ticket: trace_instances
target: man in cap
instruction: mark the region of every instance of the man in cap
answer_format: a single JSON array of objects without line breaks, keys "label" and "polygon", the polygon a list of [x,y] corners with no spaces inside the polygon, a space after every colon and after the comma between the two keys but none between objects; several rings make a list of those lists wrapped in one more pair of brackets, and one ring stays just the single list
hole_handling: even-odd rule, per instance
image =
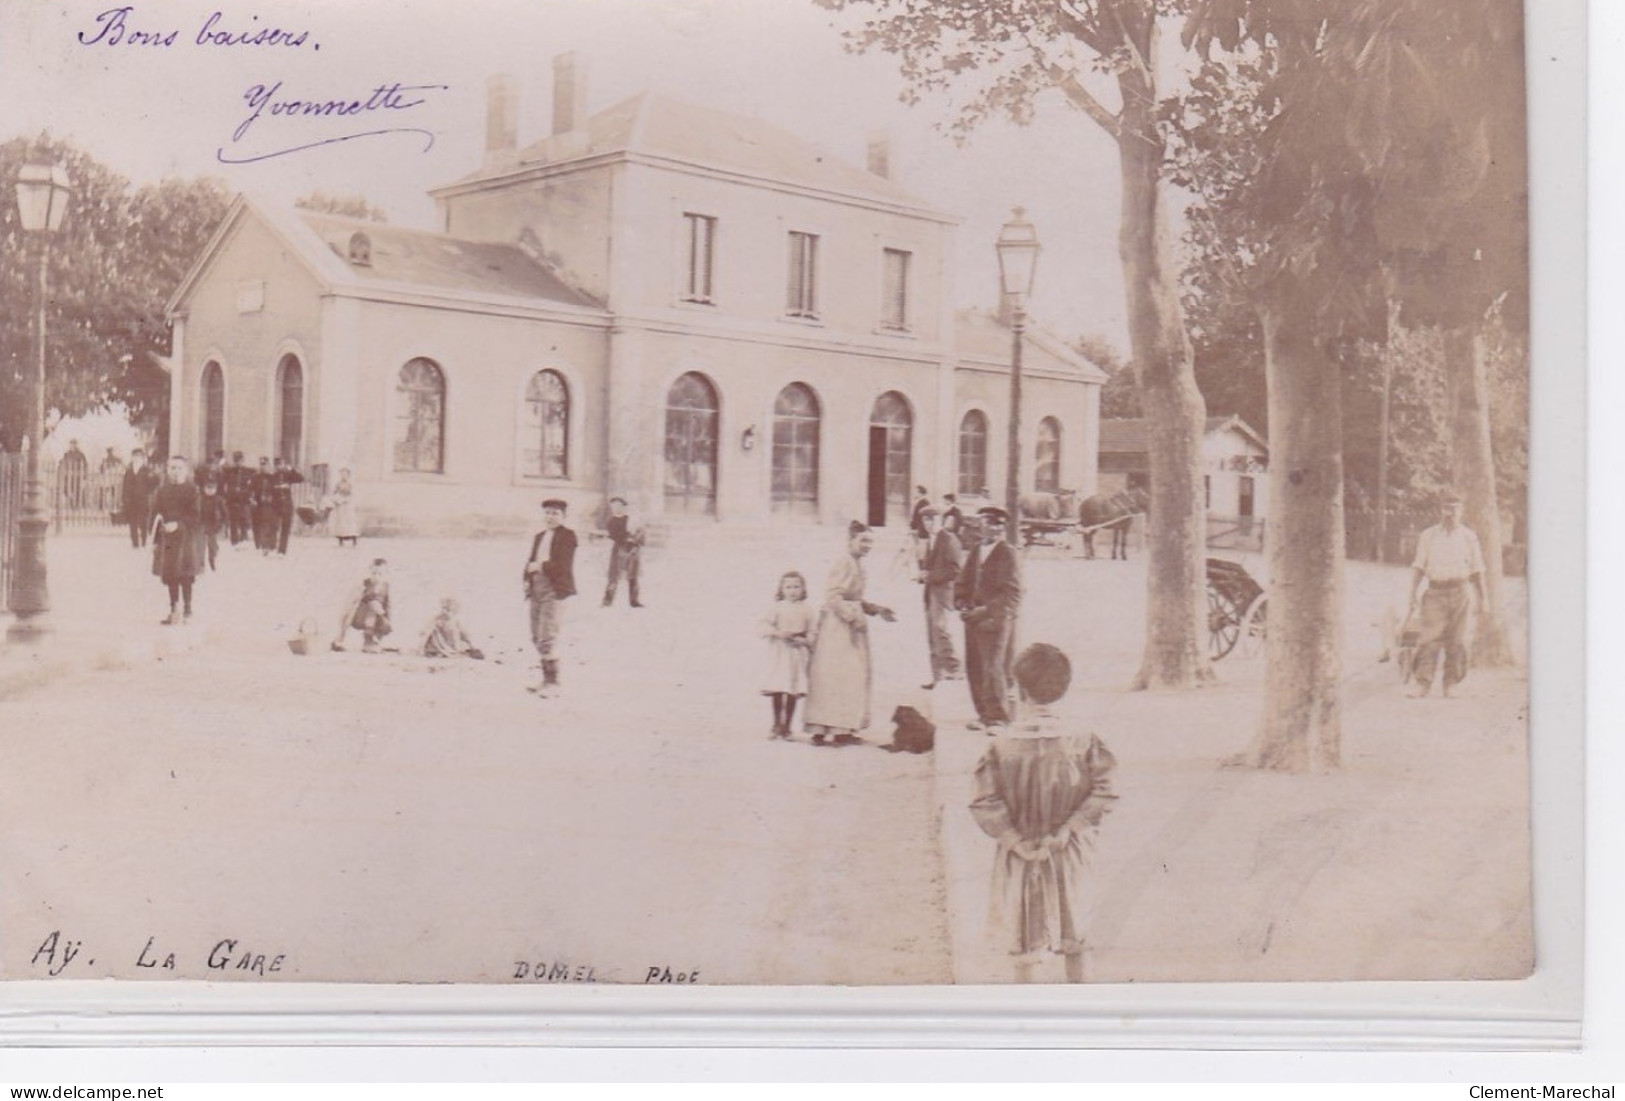
[{"label": "man in cap", "polygon": [[956,581],[955,600],[965,624],[965,665],[977,718],[971,729],[987,729],[990,735],[1000,733],[1011,720],[1010,688],[1015,628],[1023,591],[1020,561],[1015,551],[1003,540],[1009,517],[1003,509],[990,506],[977,510],[982,543],[970,551]]},{"label": "man in cap", "polygon": [[1461,522],[1463,507],[1460,497],[1451,494],[1441,500],[1441,522],[1421,532],[1413,565],[1411,616],[1420,618],[1419,635],[1412,668],[1413,686],[1409,694],[1420,699],[1430,692],[1439,653],[1444,653],[1443,694],[1450,697],[1454,685],[1465,677],[1468,663],[1467,632],[1473,609],[1484,602],[1482,551],[1476,534]]},{"label": "man in cap", "polygon": [[149,534],[152,499],[159,486],[159,476],[146,462],[146,454],[143,448],[135,448],[132,453],[130,464],[124,473],[122,481],[122,498],[123,511],[128,524],[132,547],[139,549],[146,546]]},{"label": "man in cap", "polygon": [[247,536],[251,526],[251,480],[254,474],[244,463],[243,451],[234,451],[230,463],[223,465],[221,471],[221,493],[224,499],[227,516],[229,539],[233,546],[240,545]]},{"label": "man in cap", "polygon": [[293,485],[305,482],[304,476],[289,462],[279,456],[275,459],[275,468],[272,474],[273,504],[273,528],[269,538],[279,556],[286,556],[295,510],[293,495]]},{"label": "man in cap", "polygon": [[931,667],[931,682],[923,687],[933,688],[937,681],[958,678],[959,666],[948,625],[948,615],[954,604],[954,588],[965,556],[957,537],[941,527],[941,513],[929,505],[918,513],[926,539],[919,580],[924,586],[924,600]]},{"label": "man in cap", "polygon": [[535,536],[524,568],[523,579],[530,612],[531,635],[540,658],[541,682],[531,690],[545,696],[552,695],[559,685],[558,639],[562,601],[576,592],[573,565],[577,542],[575,531],[562,525],[568,505],[563,499],[549,498],[542,503],[544,526]]},{"label": "man in cap", "polygon": [[628,505],[624,498],[617,496],[609,500],[609,516],[604,527],[612,545],[607,582],[602,603],[605,607],[612,605],[621,577],[626,578],[630,607],[642,608],[639,589],[640,558],[645,535],[641,527],[633,525],[628,515]]},{"label": "man in cap", "polygon": [[275,547],[275,490],[276,480],[267,457],[259,456],[257,470],[249,475],[251,510],[251,525],[255,548],[268,555]]}]

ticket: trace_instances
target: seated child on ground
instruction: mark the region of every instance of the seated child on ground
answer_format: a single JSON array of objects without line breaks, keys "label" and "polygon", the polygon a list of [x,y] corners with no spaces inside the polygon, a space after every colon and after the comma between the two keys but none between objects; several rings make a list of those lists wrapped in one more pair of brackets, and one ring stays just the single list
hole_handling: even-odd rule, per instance
[{"label": "seated child on ground", "polygon": [[347,631],[352,628],[363,631],[364,652],[375,653],[379,651],[379,639],[391,633],[390,610],[390,589],[387,577],[387,561],[379,557],[373,561],[370,571],[349,603],[340,622],[338,637],[330,644],[333,650],[342,652]]},{"label": "seated child on ground", "polygon": [[427,657],[452,657],[464,655],[477,660],[483,659],[483,652],[474,646],[459,617],[460,608],[459,603],[455,598],[448,596],[442,599],[439,612],[426,631],[421,647],[423,655]]},{"label": "seated child on ground", "polygon": [[1064,955],[1067,982],[1083,982],[1084,923],[1090,863],[1098,825],[1115,798],[1109,778],[1116,759],[1094,735],[1063,735],[1048,707],[1064,695],[1070,683],[1070,664],[1064,653],[1050,644],[1029,645],[1015,663],[1014,674],[1024,702],[1022,718],[991,745],[975,772],[976,794],[969,808],[981,829],[998,842],[991,881],[989,928],[999,945],[1013,958],[1016,982],[1034,982],[1034,969],[1046,952]]}]

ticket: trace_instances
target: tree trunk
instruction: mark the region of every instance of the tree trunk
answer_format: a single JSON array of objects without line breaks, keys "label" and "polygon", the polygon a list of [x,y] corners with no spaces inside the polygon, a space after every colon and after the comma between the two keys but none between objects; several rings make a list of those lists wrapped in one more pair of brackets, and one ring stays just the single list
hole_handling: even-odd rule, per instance
[{"label": "tree trunk", "polygon": [[[1147,527],[1149,556],[1146,647],[1133,689],[1195,687],[1214,680],[1207,644],[1205,580],[1206,525],[1201,470],[1205,405],[1195,382],[1193,361],[1167,242],[1167,208],[1161,180],[1165,149],[1155,123],[1156,89],[1147,70],[1126,65],[1118,77],[1123,103],[1119,135],[1122,207],[1119,241],[1132,353],[1148,428],[1151,494]],[[1147,12],[1128,17],[1130,39],[1143,57],[1156,58],[1155,21]]]},{"label": "tree trunk", "polygon": [[1288,300],[1262,313],[1271,442],[1270,479],[1272,519],[1268,543],[1270,576],[1266,630],[1266,678],[1262,724],[1244,762],[1255,767],[1297,772],[1331,770],[1340,766],[1341,718],[1341,639],[1344,539],[1341,389],[1338,365],[1320,342],[1313,308],[1288,296]]},{"label": "tree trunk", "polygon": [[1449,400],[1452,466],[1456,487],[1463,499],[1466,525],[1478,535],[1483,553],[1485,604],[1479,611],[1472,647],[1473,663],[1483,666],[1505,666],[1513,664],[1502,611],[1503,569],[1502,531],[1491,441],[1490,417],[1483,346],[1474,325],[1446,329],[1444,343]]}]

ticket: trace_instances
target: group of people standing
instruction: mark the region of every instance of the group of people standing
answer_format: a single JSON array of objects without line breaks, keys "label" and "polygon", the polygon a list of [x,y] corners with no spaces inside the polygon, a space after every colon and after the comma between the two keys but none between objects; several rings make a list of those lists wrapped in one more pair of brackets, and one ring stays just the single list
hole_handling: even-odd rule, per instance
[{"label": "group of people standing", "polygon": [[[773,701],[773,738],[789,738],[798,700],[805,696],[804,726],[815,745],[857,745],[871,720],[872,668],[868,620],[895,621],[893,609],[865,600],[867,581],[864,563],[874,546],[874,534],[866,524],[855,521],[849,525],[846,553],[835,562],[816,610],[809,605],[806,581],[798,571],[787,572],[779,581],[773,606],[762,620],[761,633],[768,643],[768,661],[761,691]],[[1008,517],[1002,508],[982,507],[972,524],[927,503],[913,512],[919,542],[917,579],[923,584],[931,678],[924,689],[962,676],[949,625],[949,614],[957,610],[964,629],[964,667],[977,715],[970,727],[998,734],[1012,721],[1011,678],[1015,629],[1023,593],[1020,558],[1004,539]]]},{"label": "group of people standing", "polygon": [[[122,478],[122,508],[133,548],[142,549],[152,542],[153,572],[164,583],[170,598],[170,613],[161,623],[171,625],[187,621],[192,616],[194,580],[206,569],[215,570],[222,536],[236,547],[250,539],[261,554],[286,556],[294,514],[294,488],[306,478],[286,460],[261,458],[257,469],[245,465],[242,451],[234,452],[228,463],[222,450],[195,468],[184,456],[173,456],[163,463],[163,475],[147,463],[144,449],[136,448]],[[344,469],[323,503],[340,545],[357,542],[359,531],[349,471]]]},{"label": "group of people standing", "polygon": [[208,465],[199,470],[199,483],[218,482],[225,505],[227,534],[234,547],[252,537],[255,548],[266,554],[286,555],[295,513],[293,487],[306,481],[301,473],[281,457],[271,460],[261,456],[255,469],[245,464],[242,451],[233,452],[231,462],[224,462],[224,452],[217,452]]}]

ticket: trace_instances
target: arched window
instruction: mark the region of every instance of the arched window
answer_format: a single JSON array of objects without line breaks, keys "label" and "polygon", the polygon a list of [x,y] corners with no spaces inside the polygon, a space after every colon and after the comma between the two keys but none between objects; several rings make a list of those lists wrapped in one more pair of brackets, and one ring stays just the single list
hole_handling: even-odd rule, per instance
[{"label": "arched window", "polygon": [[1035,490],[1042,492],[1059,492],[1060,483],[1061,425],[1055,417],[1044,417],[1038,424],[1034,484]]},{"label": "arched window", "polygon": [[278,410],[275,454],[294,467],[300,466],[302,443],[303,400],[303,371],[298,358],[291,353],[283,356],[278,365],[277,378],[277,396]]},{"label": "arched window", "polygon": [[423,358],[414,358],[402,366],[398,375],[395,406],[394,469],[401,472],[443,473],[444,469],[445,384],[443,372],[433,361]]},{"label": "arched window", "polygon": [[216,361],[210,361],[205,365],[201,380],[202,408],[201,449],[200,460],[212,456],[224,447],[224,383],[222,367]]},{"label": "arched window", "polygon": [[691,372],[678,377],[668,392],[665,433],[665,502],[668,511],[707,514],[715,513],[717,479],[719,403],[715,386],[702,374]]},{"label": "arched window", "polygon": [[555,370],[542,370],[531,376],[526,393],[526,434],[523,459],[525,473],[533,476],[562,479],[568,477],[568,441],[569,403],[568,388],[562,376]]},{"label": "arched window", "polygon": [[872,526],[882,526],[892,522],[906,523],[910,504],[912,440],[912,412],[905,398],[895,391],[887,391],[877,399],[871,415],[868,464],[868,520]]},{"label": "arched window", "polygon": [[988,420],[984,413],[973,409],[966,413],[960,425],[958,444],[958,493],[966,495],[983,494],[988,488]]},{"label": "arched window", "polygon": [[820,410],[816,397],[808,387],[794,382],[779,393],[774,406],[771,479],[773,511],[815,517],[818,511],[820,424]]}]

